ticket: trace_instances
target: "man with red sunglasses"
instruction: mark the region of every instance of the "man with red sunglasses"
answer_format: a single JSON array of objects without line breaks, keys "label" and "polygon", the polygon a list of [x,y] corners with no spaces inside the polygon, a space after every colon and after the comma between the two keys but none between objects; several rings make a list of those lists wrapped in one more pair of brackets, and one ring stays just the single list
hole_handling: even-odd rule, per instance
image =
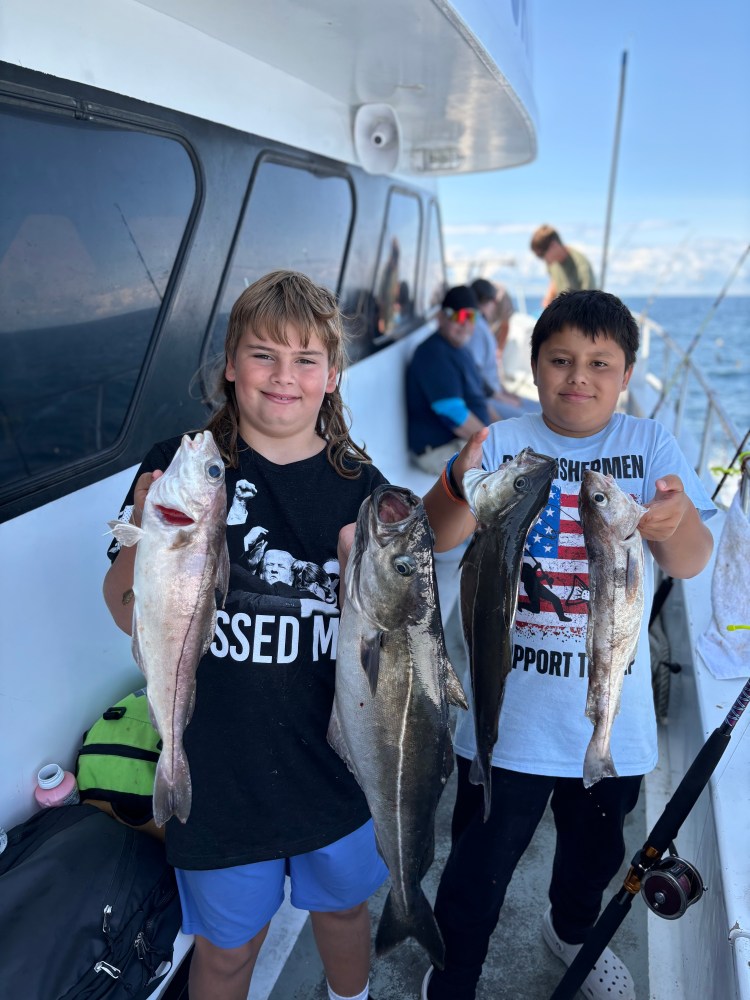
[{"label": "man with red sunglasses", "polygon": [[483,381],[473,356],[466,346],[473,333],[478,309],[478,301],[472,289],[466,286],[457,286],[446,292],[438,318],[438,330],[418,346],[408,366],[406,379],[409,448],[413,462],[424,471],[436,475],[440,474],[447,460],[460,449],[468,438],[490,421]]}]

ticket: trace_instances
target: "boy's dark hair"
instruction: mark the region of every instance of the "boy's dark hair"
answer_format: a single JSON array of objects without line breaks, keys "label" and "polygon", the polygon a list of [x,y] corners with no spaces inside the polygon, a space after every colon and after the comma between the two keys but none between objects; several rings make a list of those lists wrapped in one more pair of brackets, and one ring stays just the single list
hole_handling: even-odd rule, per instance
[{"label": "boy's dark hair", "polygon": [[574,327],[594,342],[599,336],[611,339],[621,347],[625,355],[626,369],[635,363],[639,342],[639,332],[637,324],[630,310],[615,295],[598,290],[561,292],[543,311],[534,328],[531,339],[531,360],[537,362],[540,346],[553,335],[568,327]]}]

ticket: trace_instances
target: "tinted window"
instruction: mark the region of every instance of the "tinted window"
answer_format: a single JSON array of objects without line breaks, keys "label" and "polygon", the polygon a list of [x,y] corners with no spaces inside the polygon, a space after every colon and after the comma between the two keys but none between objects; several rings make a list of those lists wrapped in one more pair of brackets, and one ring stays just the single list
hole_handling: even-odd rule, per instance
[{"label": "tinted window", "polygon": [[0,371],[0,466],[4,484],[48,472],[107,448],[119,436],[195,197],[195,176],[189,155],[178,142],[165,137],[66,118],[1,110],[0,188],[4,205],[0,225],[0,331],[4,361]]},{"label": "tinted window", "polygon": [[433,202],[429,209],[428,242],[426,256],[423,292],[422,312],[426,315],[431,314],[440,304],[447,289],[443,256],[440,221],[437,205]]},{"label": "tinted window", "polygon": [[392,191],[389,200],[385,231],[381,248],[375,287],[373,291],[377,306],[377,326],[378,334],[375,342],[394,337],[408,329],[415,312],[415,297],[421,215],[421,207],[418,197],[397,191]]},{"label": "tinted window", "polygon": [[300,165],[264,159],[257,169],[232,256],[227,277],[213,328],[210,349],[212,353],[222,352],[228,319],[233,304],[245,288],[270,271],[283,268],[302,272],[318,283],[334,291],[338,290],[353,214],[353,197],[349,181],[343,176]]}]

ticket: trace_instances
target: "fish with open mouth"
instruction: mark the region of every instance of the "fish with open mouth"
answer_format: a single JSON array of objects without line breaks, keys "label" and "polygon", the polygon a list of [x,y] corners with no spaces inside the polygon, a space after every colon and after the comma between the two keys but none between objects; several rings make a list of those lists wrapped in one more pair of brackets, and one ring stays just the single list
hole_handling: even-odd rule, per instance
[{"label": "fish with open mouth", "polygon": [[586,751],[583,772],[584,785],[588,788],[603,778],[617,776],[610,747],[613,724],[619,711],[624,675],[635,656],[644,608],[643,576],[644,572],[643,543],[636,526],[647,510],[621,490],[612,476],[586,469],[583,476],[578,506],[588,560],[590,594],[586,640],[588,667],[588,689],[585,713],[595,728]]},{"label": "fish with open mouth", "polygon": [[498,734],[498,723],[506,679],[512,664],[512,630],[517,608],[521,568],[525,543],[530,528],[549,499],[550,489],[557,470],[557,460],[525,448],[513,459],[492,472],[469,468],[463,478],[464,494],[477,519],[477,527],[461,563],[460,597],[462,625],[469,656],[477,750],[469,774],[470,781],[484,788],[484,821],[489,817],[491,801],[491,756]]},{"label": "fish with open mouth", "polygon": [[192,716],[195,701],[196,673],[199,661],[211,643],[216,628],[217,592],[224,601],[229,577],[229,561],[226,543],[226,498],[224,465],[211,433],[204,430],[192,439],[186,434],[165,473],[151,484],[144,505],[141,527],[117,521],[108,522],[116,539],[125,546],[137,545],[133,587],[134,601],[132,643],[133,656],[146,678],[151,719],[161,738],[162,747],[156,771],[153,796],[154,820],[161,827],[174,814],[184,824],[190,814],[192,791],[189,766],[183,745],[183,733]]},{"label": "fish with open mouth", "polygon": [[418,940],[439,968],[444,964],[444,944],[431,907],[420,884],[433,859],[435,812],[443,789],[455,763],[449,727],[449,702],[467,708],[465,696],[448,658],[442,627],[433,561],[432,534],[421,499],[406,489],[383,484],[360,507],[353,546],[345,572],[346,599],[342,609],[336,659],[335,699],[328,733],[329,742],[348,765],[365,794],[373,820],[379,850],[390,872],[391,886],[376,934],[376,951],[381,955],[408,937]]}]

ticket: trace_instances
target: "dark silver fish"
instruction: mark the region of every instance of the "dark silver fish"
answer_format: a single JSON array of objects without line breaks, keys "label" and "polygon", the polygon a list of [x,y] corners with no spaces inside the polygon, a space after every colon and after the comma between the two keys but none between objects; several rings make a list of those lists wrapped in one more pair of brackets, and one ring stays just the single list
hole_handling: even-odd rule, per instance
[{"label": "dark silver fish", "polygon": [[463,478],[464,493],[477,519],[477,529],[461,563],[460,599],[463,629],[469,656],[477,752],[470,769],[470,781],[484,787],[484,820],[488,819],[491,802],[491,756],[498,734],[498,722],[505,684],[512,662],[511,632],[517,608],[521,566],[528,531],[547,502],[557,467],[556,460],[527,448],[493,473],[470,468]]},{"label": "dark silver fish", "polygon": [[337,645],[335,698],[328,735],[329,742],[349,766],[365,794],[372,816],[380,852],[389,870],[392,882],[376,935],[376,952],[383,953],[410,936],[419,941],[439,968],[444,962],[444,946],[434,915],[420,884],[433,859],[435,813],[441,793],[455,763],[449,728],[449,702],[467,708],[464,693],[447,657],[434,570],[431,532],[421,500],[407,489],[380,485],[360,507],[352,550],[345,574],[346,593]]},{"label": "dark silver fish", "polygon": [[644,567],[642,538],[636,528],[646,509],[619,488],[613,477],[588,470],[583,475],[578,506],[588,560],[590,593],[586,642],[588,665],[588,690],[585,714],[594,725],[594,731],[585,755],[583,774],[584,785],[588,788],[603,778],[617,776],[610,748],[612,728],[620,707],[622,686],[626,670],[635,657],[644,607],[643,573]]},{"label": "dark silver fish", "polygon": [[211,433],[207,430],[190,439],[186,434],[165,473],[150,486],[144,506],[141,527],[116,521],[110,523],[113,533],[123,546],[137,545],[134,574],[133,656],[146,678],[150,715],[163,743],[156,772],[153,797],[154,820],[161,827],[173,814],[186,823],[191,807],[192,791],[189,767],[183,744],[183,733],[192,716],[195,699],[195,681],[198,664],[213,639],[216,621],[216,590],[225,598],[229,575],[229,562],[226,543],[226,498],[224,465]]}]

